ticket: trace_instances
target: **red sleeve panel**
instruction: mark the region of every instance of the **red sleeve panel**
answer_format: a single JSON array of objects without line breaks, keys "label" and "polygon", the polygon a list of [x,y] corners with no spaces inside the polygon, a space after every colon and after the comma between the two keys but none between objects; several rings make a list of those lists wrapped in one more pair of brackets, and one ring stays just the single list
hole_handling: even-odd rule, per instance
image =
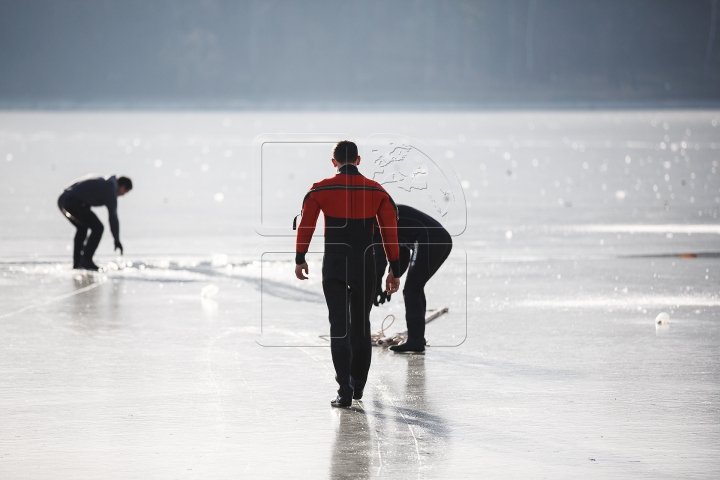
[{"label": "red sleeve panel", "polygon": [[376,216],[380,230],[386,257],[391,266],[395,276],[399,276],[399,267],[397,266],[399,258],[399,252],[397,226],[397,213],[394,206],[391,202],[388,194],[386,194],[386,198],[382,199],[379,209]]},{"label": "red sleeve panel", "polygon": [[312,236],[316,227],[316,224],[321,208],[317,201],[313,198],[312,194],[305,199],[302,208],[302,215],[300,224],[298,228],[296,240],[296,252],[299,252],[303,254],[302,262],[300,264],[304,263],[304,254],[308,251]]}]

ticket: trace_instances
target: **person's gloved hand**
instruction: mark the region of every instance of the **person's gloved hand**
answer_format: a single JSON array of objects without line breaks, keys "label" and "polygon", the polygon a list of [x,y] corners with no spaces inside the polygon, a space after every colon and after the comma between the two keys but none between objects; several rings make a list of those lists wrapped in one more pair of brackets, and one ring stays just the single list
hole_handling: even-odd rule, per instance
[{"label": "person's gloved hand", "polygon": [[380,292],[376,294],[376,297],[374,301],[374,305],[377,306],[383,304],[387,301],[389,302],[391,299],[391,295],[389,295],[384,291],[380,291]]},{"label": "person's gloved hand", "polygon": [[119,240],[115,240],[115,246],[114,250],[120,249],[120,254],[123,255],[123,247]]}]

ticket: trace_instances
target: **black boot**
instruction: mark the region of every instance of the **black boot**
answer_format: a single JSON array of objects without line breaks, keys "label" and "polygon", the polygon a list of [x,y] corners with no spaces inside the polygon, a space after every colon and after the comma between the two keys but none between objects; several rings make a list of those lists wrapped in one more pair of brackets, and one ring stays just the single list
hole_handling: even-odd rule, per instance
[{"label": "black boot", "polygon": [[421,353],[425,351],[425,346],[426,342],[425,339],[417,340],[412,339],[408,339],[407,341],[401,344],[392,346],[389,349],[397,353]]},{"label": "black boot", "polygon": [[83,259],[81,263],[81,267],[86,270],[93,271],[98,271],[99,267],[91,260],[87,260]]},{"label": "black boot", "polygon": [[353,397],[352,398],[356,400],[358,400],[362,399],[364,391],[365,386],[365,382],[360,382],[356,381],[354,385]]},{"label": "black boot", "polygon": [[337,397],[331,401],[331,406],[335,407],[346,408],[352,406],[353,393],[353,389],[351,385],[340,385]]}]

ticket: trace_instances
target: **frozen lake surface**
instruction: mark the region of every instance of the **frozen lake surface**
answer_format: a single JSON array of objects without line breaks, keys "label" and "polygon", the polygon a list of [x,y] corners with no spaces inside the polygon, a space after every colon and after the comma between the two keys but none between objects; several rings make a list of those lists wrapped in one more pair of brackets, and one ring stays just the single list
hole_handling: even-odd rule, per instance
[{"label": "frozen lake surface", "polygon": [[[720,202],[720,112],[710,111],[443,113],[0,113],[0,475],[4,478],[574,478],[717,478],[720,474],[720,224],[717,219]],[[428,286],[428,308],[448,306],[451,312],[428,326],[426,355],[404,356],[376,348],[365,398],[346,411],[328,406],[336,387],[327,341],[326,311],[318,280],[320,253],[309,255],[312,280],[302,285],[292,275],[292,238],[257,235],[254,138],[261,133],[306,133],[345,132],[361,144],[371,134],[391,132],[412,137],[455,170],[468,217],[465,232],[455,238],[454,254]],[[125,257],[114,256],[107,229],[96,258],[108,270],[88,275],[70,270],[72,229],[54,205],[61,189],[73,179],[90,172],[128,174],[137,188],[118,202]],[[374,330],[388,313],[398,317],[391,331],[405,330],[400,297],[373,311]],[[297,212],[302,199],[283,186],[273,198]],[[297,151],[298,177],[278,178],[278,185],[300,177],[308,150]],[[319,178],[333,174],[329,165],[309,173]],[[654,324],[661,311],[670,314],[670,325]],[[201,297],[207,285],[216,285],[218,294]]]}]

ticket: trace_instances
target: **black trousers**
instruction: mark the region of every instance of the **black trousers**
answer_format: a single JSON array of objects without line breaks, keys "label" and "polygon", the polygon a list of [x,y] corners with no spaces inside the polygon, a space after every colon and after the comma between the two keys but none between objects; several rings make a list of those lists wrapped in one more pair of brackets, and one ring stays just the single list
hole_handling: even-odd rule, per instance
[{"label": "black trousers", "polygon": [[[75,267],[80,266],[82,260],[91,261],[103,234],[104,226],[88,205],[77,199],[64,194],[58,198],[58,206],[63,214],[76,228],[76,233],[74,239],[73,262]],[[88,239],[88,228],[91,232]]]},{"label": "black trousers", "polygon": [[338,255],[325,255],[323,262],[323,290],[328,308],[331,339],[331,352],[337,380],[341,387],[351,387],[363,388],[367,380],[372,355],[370,313],[373,303],[375,284],[375,266],[370,247],[369,254],[360,259]]},{"label": "black trousers", "polygon": [[443,239],[449,243],[415,244],[414,249],[401,248],[401,275],[407,267],[407,274],[403,291],[409,342],[424,342],[425,327],[426,301],[424,290],[426,284],[448,257],[452,249],[451,240]]}]

